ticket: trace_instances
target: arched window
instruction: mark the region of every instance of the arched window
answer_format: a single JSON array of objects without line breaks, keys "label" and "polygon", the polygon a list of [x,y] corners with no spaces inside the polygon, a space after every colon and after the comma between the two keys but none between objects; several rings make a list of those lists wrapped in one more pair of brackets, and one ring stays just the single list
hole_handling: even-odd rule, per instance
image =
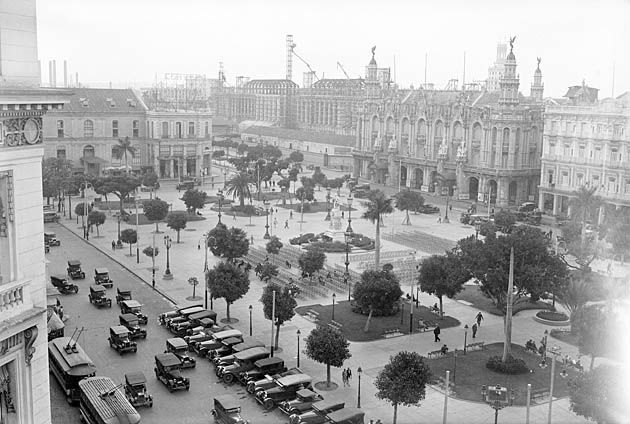
[{"label": "arched window", "polygon": [[425,149],[426,147],[427,128],[425,120],[419,120],[417,123],[416,146],[416,157],[425,157],[426,153]]},{"label": "arched window", "polygon": [[94,124],[92,120],[88,120],[84,121],[84,137],[89,138],[93,137],[94,135]]},{"label": "arched window", "polygon": [[86,158],[91,158],[95,156],[95,150],[93,146],[89,145],[88,145],[83,148],[83,157]]}]

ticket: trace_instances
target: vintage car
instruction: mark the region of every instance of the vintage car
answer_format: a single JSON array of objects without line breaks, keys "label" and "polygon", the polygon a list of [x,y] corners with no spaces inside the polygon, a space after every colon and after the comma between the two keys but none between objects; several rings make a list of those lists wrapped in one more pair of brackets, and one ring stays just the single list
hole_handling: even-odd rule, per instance
[{"label": "vintage car", "polygon": [[212,338],[213,333],[210,331],[206,330],[196,334],[184,336],[183,339],[185,340],[189,347],[189,351],[193,351],[193,347],[192,349],[193,344],[198,343],[209,340]]},{"label": "vintage car", "polygon": [[365,413],[361,409],[355,408],[344,408],[331,413],[327,414],[327,421],[324,421],[324,423],[329,424],[364,424],[364,419]]},{"label": "vintage car", "polygon": [[[346,403],[335,398],[328,400],[322,400],[311,404],[299,412],[290,413],[289,424],[322,424],[330,422],[327,415],[333,412],[343,409]],[[295,402],[299,399],[297,399],[289,402]],[[282,409],[282,405],[280,405],[280,409]],[[286,404],[287,402],[282,403]]]},{"label": "vintage car", "polygon": [[78,293],[79,287],[76,285],[68,282],[65,276],[59,275],[51,275],[50,280],[51,278],[51,283],[61,294]]},{"label": "vintage car", "polygon": [[173,318],[177,317],[183,314],[190,309],[198,309],[194,312],[198,312],[199,310],[203,310],[203,306],[200,304],[197,305],[187,306],[179,309],[162,313],[158,317],[158,323],[163,326],[166,326],[168,321]]},{"label": "vintage car", "polygon": [[198,306],[200,307],[193,307],[183,310],[179,315],[172,317],[166,318],[165,325],[169,330],[172,326],[188,321],[190,315],[200,312],[205,311],[205,308]]},{"label": "vintage car", "polygon": [[270,388],[256,392],[255,395],[256,401],[262,405],[267,411],[274,409],[280,402],[294,399],[297,395],[298,391],[305,388],[312,388],[312,377],[306,374],[296,374],[294,375],[287,376],[276,380],[276,385]]},{"label": "vintage car", "polygon": [[214,398],[214,408],[211,412],[216,423],[221,424],[249,424],[251,421],[246,421],[240,416],[241,409],[237,399],[232,395],[221,395]]},{"label": "vintage car", "polygon": [[245,372],[241,372],[238,377],[241,384],[246,386],[251,381],[256,381],[262,378],[266,375],[272,375],[287,371],[284,360],[276,356],[264,359],[257,360],[254,364],[254,368]]},{"label": "vintage car", "polygon": [[138,371],[125,374],[125,394],[130,403],[135,407],[142,406],[147,406],[152,407],[153,403],[153,399],[151,395],[147,393],[146,384],[146,379],[143,373]]},{"label": "vintage car", "polygon": [[195,185],[195,182],[193,181],[182,181],[176,185],[176,189],[179,190],[189,190],[194,189]]},{"label": "vintage car", "polygon": [[174,318],[170,323],[169,328],[171,332],[177,335],[182,336],[189,334],[189,330],[191,330],[190,335],[194,327],[210,328],[214,325],[217,315],[214,311],[208,310],[204,310],[188,315],[186,320],[178,322]]},{"label": "vintage car", "polygon": [[234,329],[222,331],[213,334],[212,339],[199,343],[193,346],[193,350],[200,356],[207,356],[210,351],[219,348],[221,345],[222,340],[232,337],[242,337],[242,331]]},{"label": "vintage car", "polygon": [[206,331],[211,332],[214,330],[219,330],[219,327],[214,324],[214,321],[208,318],[200,319],[198,323],[199,324],[194,327],[186,329],[185,334],[182,334],[184,330],[181,330],[177,333],[184,337],[191,336],[202,333]]},{"label": "vintage car", "polygon": [[190,388],[190,380],[187,378],[182,376],[181,373],[182,362],[174,353],[167,353],[155,355],[155,366],[154,371],[157,379],[167,386],[169,392],[182,389],[189,390]]},{"label": "vintage car", "polygon": [[53,209],[45,209],[44,207],[43,214],[43,219],[44,223],[49,222],[58,222],[58,221],[60,217],[58,213],[54,211],[54,207]]},{"label": "vintage car", "polygon": [[295,367],[283,372],[271,375],[267,374],[262,378],[258,380],[252,380],[247,383],[246,389],[248,393],[253,394],[257,393],[258,391],[267,389],[276,386],[276,381],[281,378],[291,375],[302,374],[302,370],[296,367]]},{"label": "vintage car", "polygon": [[137,352],[137,344],[129,339],[130,331],[125,326],[119,325],[117,326],[110,327],[110,335],[108,339],[110,347],[114,348],[121,355],[126,352]]},{"label": "vintage car", "polygon": [[216,369],[216,375],[220,378],[227,384],[232,384],[236,380],[241,372],[245,372],[254,368],[254,363],[258,360],[268,358],[270,355],[270,351],[263,347],[255,347],[235,354],[235,360],[231,365],[219,366]]},{"label": "vintage car", "polygon": [[423,214],[433,214],[438,213],[440,212],[440,208],[436,206],[429,204],[425,204],[420,206],[415,211]]},{"label": "vintage car", "polygon": [[132,300],[132,297],[131,290],[117,288],[116,303],[120,305],[121,302],[127,300]]},{"label": "vintage car", "polygon": [[[248,337],[231,337],[221,341],[221,346],[217,349],[212,350],[208,353],[208,357],[212,359],[215,364],[216,364],[215,358],[221,358],[225,356],[230,355],[234,353],[233,347],[240,344],[247,343],[253,340],[252,338]],[[264,346],[264,343],[261,342],[258,346]],[[250,347],[255,347],[254,345]]]},{"label": "vintage car", "polygon": [[295,399],[288,401],[281,402],[278,406],[281,411],[288,415],[296,414],[300,414],[311,409],[312,405],[323,400],[323,397],[318,393],[312,390],[304,388],[306,389],[299,390],[296,394],[297,395]]},{"label": "vintage car", "polygon": [[78,260],[68,260],[67,263],[68,267],[67,268],[67,273],[71,279],[84,279],[85,277],[85,272],[82,271],[81,266],[81,262]]},{"label": "vintage car", "polygon": [[[223,354],[223,352],[219,352],[221,348],[210,351],[215,354],[212,361],[215,366],[223,366],[231,364],[234,362],[235,358],[234,354],[253,348],[258,347],[264,347],[264,343],[256,339],[249,337],[245,338],[242,338],[242,343],[238,343],[236,344],[232,343],[230,348],[231,352],[230,354]],[[207,356],[210,357],[211,353]]]},{"label": "vintage car", "polygon": [[53,232],[44,232],[44,243],[49,246],[53,247],[58,246],[60,246],[60,242],[61,241],[56,238],[56,234]]},{"label": "vintage car", "polygon": [[120,304],[121,309],[121,313],[125,314],[130,313],[135,315],[138,319],[138,323],[141,325],[146,325],[148,321],[148,317],[141,312],[142,305],[137,301],[135,300],[123,300]]},{"label": "vintage car", "polygon": [[106,291],[103,286],[95,285],[90,285],[90,293],[88,296],[90,303],[91,303],[99,307],[103,306],[107,306],[111,308],[112,302],[110,298],[106,297]]},{"label": "vintage car", "polygon": [[188,344],[181,338],[171,338],[166,340],[166,349],[164,353],[170,352],[174,354],[181,360],[182,364],[181,368],[194,368],[196,365],[196,359],[188,356]]},{"label": "vintage car", "polygon": [[104,286],[105,287],[109,288],[113,287],[113,280],[110,279],[108,269],[104,267],[100,267],[95,269],[95,273],[94,278],[95,284]]},{"label": "vintage car", "polygon": [[126,327],[130,332],[130,339],[134,340],[139,338],[146,339],[147,335],[147,331],[139,326],[139,320],[137,316],[133,314],[123,314],[119,316],[119,324]]}]

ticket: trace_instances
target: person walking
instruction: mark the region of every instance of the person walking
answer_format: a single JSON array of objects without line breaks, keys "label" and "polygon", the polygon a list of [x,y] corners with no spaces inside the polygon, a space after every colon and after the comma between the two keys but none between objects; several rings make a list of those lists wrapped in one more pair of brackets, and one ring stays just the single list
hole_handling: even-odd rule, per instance
[{"label": "person walking", "polygon": [[250,244],[253,245],[254,243],[254,239],[253,235],[251,235],[250,240]]},{"label": "person walking", "polygon": [[347,371],[348,370],[344,369],[342,371],[342,378],[343,386],[346,387],[347,383]]},{"label": "person walking", "polygon": [[484,319],[482,314],[480,311],[476,316],[476,320],[479,327],[481,326],[481,321]]},{"label": "person walking", "polygon": [[284,229],[289,229],[289,224],[287,219],[285,222]]},{"label": "person walking", "polygon": [[437,223],[441,223],[442,221],[441,215],[440,217],[438,217]]},{"label": "person walking", "polygon": [[289,219],[293,219],[293,213],[294,212],[290,211]]},{"label": "person walking", "polygon": [[476,338],[476,334],[478,330],[478,327],[476,321],[472,326],[472,338]]},{"label": "person walking", "polygon": [[273,226],[274,224],[274,229],[277,228],[278,221],[277,218],[274,217]]},{"label": "person walking", "polygon": [[441,340],[439,336],[441,331],[439,325],[437,325],[434,330],[434,332],[433,330],[435,338],[434,342],[440,342]]},{"label": "person walking", "polygon": [[114,252],[116,249],[116,243],[113,239],[111,243],[112,249]]},{"label": "person walking", "polygon": [[351,367],[350,369],[348,366],[347,370],[347,374],[348,386],[350,386],[350,381],[352,377]]}]

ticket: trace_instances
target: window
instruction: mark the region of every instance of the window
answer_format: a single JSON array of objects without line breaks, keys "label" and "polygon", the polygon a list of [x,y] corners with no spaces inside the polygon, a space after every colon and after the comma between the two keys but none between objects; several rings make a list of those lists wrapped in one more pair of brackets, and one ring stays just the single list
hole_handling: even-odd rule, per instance
[{"label": "window", "polygon": [[207,122],[205,122],[205,136],[208,137],[209,135],[209,123]]},{"label": "window", "polygon": [[548,170],[547,173],[547,181],[549,184],[553,184],[554,183],[553,179],[554,175],[554,171],[552,170]]},{"label": "window", "polygon": [[63,138],[64,136],[64,121],[62,120],[58,120],[57,123],[57,137],[59,138]]},{"label": "window", "polygon": [[175,134],[176,138],[182,138],[183,134],[182,129],[182,123],[180,122],[176,122],[175,129]]},{"label": "window", "polygon": [[610,157],[610,161],[612,162],[616,162],[620,160],[620,156],[616,147],[612,147],[614,148],[611,148]]},{"label": "window", "polygon": [[579,145],[578,150],[578,157],[583,158],[585,157],[586,148],[585,145]]},{"label": "window", "polygon": [[578,173],[577,175],[576,173],[576,184],[579,188],[580,187],[584,185],[584,176],[582,173]]},{"label": "window", "polygon": [[171,150],[169,145],[160,145],[159,148],[159,156],[162,157],[169,157],[171,154]]},{"label": "window", "polygon": [[549,145],[549,150],[548,154],[552,156],[555,154],[556,146],[555,142],[550,142]]},{"label": "window", "polygon": [[601,146],[596,146],[595,148],[594,155],[594,159],[597,161],[601,160]]},{"label": "window", "polygon": [[608,180],[608,186],[607,188],[608,192],[615,193],[617,192],[616,182],[616,178],[614,177],[609,177]]},{"label": "window", "polygon": [[188,136],[191,137],[195,135],[195,123],[193,122],[189,122],[188,125]]},{"label": "window", "polygon": [[56,157],[59,159],[66,159],[66,152],[65,148],[57,148]]},{"label": "window", "polygon": [[585,136],[586,134],[585,135],[586,129],[586,125],[585,123],[581,123],[580,126],[580,134],[581,136]]},{"label": "window", "polygon": [[630,194],[630,179],[628,178],[626,178],[625,181],[625,186],[624,191],[626,194]]},{"label": "window", "polygon": [[93,146],[89,145],[88,145],[84,147],[83,152],[83,157],[86,158],[91,158],[95,157],[95,150]]},{"label": "window", "polygon": [[89,138],[93,137],[94,135],[94,125],[93,121],[89,120],[85,120],[87,121],[84,121],[84,137]]},{"label": "window", "polygon": [[600,180],[599,175],[592,175],[591,179],[593,187],[599,188],[600,184]]},{"label": "window", "polygon": [[161,138],[169,138],[169,123],[167,122],[162,122],[162,131]]},{"label": "window", "polygon": [[552,121],[551,126],[551,132],[553,133],[557,133],[558,127],[558,121]]},{"label": "window", "polygon": [[112,137],[114,138],[118,138],[119,136],[118,122],[117,120],[113,120],[112,123]]},{"label": "window", "polygon": [[569,175],[568,171],[562,171],[562,178],[561,182],[563,186],[568,186],[569,184]]},{"label": "window", "polygon": [[564,144],[563,156],[566,158],[570,158],[571,156],[571,149],[570,144]]},{"label": "window", "polygon": [[175,145],[177,146],[173,146],[173,155],[176,156],[183,156],[184,154],[184,146],[182,145]]},{"label": "window", "polygon": [[134,120],[132,123],[132,137],[137,138],[139,137],[139,122],[138,120]]}]

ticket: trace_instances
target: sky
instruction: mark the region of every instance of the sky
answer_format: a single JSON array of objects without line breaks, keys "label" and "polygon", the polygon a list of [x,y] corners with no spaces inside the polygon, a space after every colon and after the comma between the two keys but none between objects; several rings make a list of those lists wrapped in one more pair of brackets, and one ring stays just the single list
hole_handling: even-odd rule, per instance
[{"label": "sky", "polygon": [[[284,78],[286,74],[286,34],[293,34],[296,53],[306,60],[320,78],[345,78],[337,63],[341,64],[352,78],[363,76],[374,45],[379,67],[390,67],[397,83],[402,87],[424,83],[426,57],[427,81],[442,89],[452,77],[462,83],[465,55],[465,78],[467,82],[486,79],[488,68],[495,60],[497,43],[507,41],[508,36],[517,36],[514,46],[521,92],[528,95],[536,64],[536,58],[540,56],[546,97],[561,97],[570,85],[586,84],[600,89],[600,98],[609,97],[614,92],[616,96],[630,89],[630,0],[529,0],[523,1],[471,0],[322,0],[306,2],[295,0],[37,0],[39,56],[42,64],[42,81],[48,83],[48,60],[57,59],[57,83],[63,82],[63,60],[67,60],[71,74],[78,72],[80,82],[89,86],[147,86],[167,73],[200,74],[216,79],[222,61],[228,85],[234,85],[237,76],[256,78]],[[294,57],[293,80],[301,86],[306,66]]]}]

